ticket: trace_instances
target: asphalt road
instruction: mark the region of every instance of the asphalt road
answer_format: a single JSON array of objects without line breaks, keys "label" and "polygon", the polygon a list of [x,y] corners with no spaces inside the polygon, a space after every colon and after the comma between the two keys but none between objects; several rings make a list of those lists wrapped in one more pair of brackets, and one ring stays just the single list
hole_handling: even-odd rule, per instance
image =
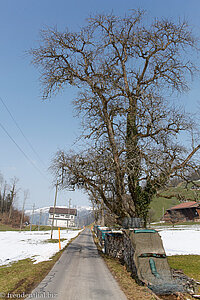
[{"label": "asphalt road", "polygon": [[117,283],[108,269],[103,260],[99,255],[96,247],[93,241],[92,232],[88,229],[86,229],[69,245],[48,275],[46,277],[32,293],[28,299],[43,299],[70,300],[124,300],[128,299],[120,289]]}]

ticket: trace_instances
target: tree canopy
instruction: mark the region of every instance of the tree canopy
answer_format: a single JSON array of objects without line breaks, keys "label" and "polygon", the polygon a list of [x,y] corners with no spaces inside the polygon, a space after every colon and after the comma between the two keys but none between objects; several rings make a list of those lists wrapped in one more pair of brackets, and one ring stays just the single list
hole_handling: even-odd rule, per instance
[{"label": "tree canopy", "polygon": [[180,93],[187,90],[190,77],[197,70],[193,62],[194,52],[197,48],[196,41],[188,24],[184,21],[175,22],[165,19],[155,19],[149,25],[144,18],[144,11],[134,10],[124,17],[116,16],[112,14],[103,14],[90,17],[78,33],[67,30],[61,32],[54,28],[48,28],[41,31],[41,43],[38,48],[30,50],[34,64],[39,67],[43,86],[43,98],[47,99],[69,85],[74,86],[80,91],[73,103],[78,113],[82,117],[84,130],[83,139],[89,139],[89,146],[84,151],[77,153],[58,151],[53,162],[53,169],[56,175],[62,175],[62,183],[65,188],[79,187],[84,189],[98,201],[102,200],[108,209],[121,219],[126,216],[138,216],[146,218],[150,202],[157,190],[166,185],[173,176],[184,178],[189,169],[195,169],[197,164],[194,160],[195,154],[200,147],[198,144],[189,149],[179,139],[181,132],[191,132],[194,126],[193,122],[181,107],[177,107],[171,99],[174,93]]}]

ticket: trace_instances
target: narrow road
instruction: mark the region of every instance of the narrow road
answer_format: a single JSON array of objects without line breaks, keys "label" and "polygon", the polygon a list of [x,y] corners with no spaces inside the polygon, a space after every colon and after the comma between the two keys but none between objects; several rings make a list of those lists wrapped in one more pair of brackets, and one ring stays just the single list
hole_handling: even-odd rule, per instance
[{"label": "narrow road", "polygon": [[[30,299],[40,298],[45,299],[55,298],[57,300],[124,300],[128,299],[120,289],[117,283],[108,269],[103,260],[98,253],[97,249],[93,241],[92,232],[88,229],[86,229],[69,245],[60,258],[46,277],[32,293]],[[34,293],[36,296],[32,297]]]}]

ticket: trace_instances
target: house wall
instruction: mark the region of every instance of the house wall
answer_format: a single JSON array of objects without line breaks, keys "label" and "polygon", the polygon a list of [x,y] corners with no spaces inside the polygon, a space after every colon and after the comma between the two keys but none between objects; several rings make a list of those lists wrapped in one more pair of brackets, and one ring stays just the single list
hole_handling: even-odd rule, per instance
[{"label": "house wall", "polygon": [[199,213],[196,208],[188,208],[186,209],[168,210],[165,214],[163,218],[164,221],[167,222],[177,222],[194,221],[199,220],[200,222],[200,210],[199,208]]},{"label": "house wall", "polygon": [[[54,226],[61,227],[75,227],[75,219],[73,215],[67,216],[68,217],[64,216],[64,217],[60,215],[55,215],[54,220]],[[49,222],[50,226],[52,224],[52,220],[53,216],[54,215],[50,214],[49,218]]]},{"label": "house wall", "polygon": [[171,222],[171,216],[169,212],[167,211],[164,215],[161,220],[167,222]]}]

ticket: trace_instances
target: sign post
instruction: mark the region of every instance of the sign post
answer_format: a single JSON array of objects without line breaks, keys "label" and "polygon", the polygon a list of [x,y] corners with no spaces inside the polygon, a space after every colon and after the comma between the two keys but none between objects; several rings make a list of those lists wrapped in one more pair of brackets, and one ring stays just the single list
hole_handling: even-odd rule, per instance
[{"label": "sign post", "polygon": [[59,250],[61,250],[60,235],[60,228],[58,228],[59,238]]}]

